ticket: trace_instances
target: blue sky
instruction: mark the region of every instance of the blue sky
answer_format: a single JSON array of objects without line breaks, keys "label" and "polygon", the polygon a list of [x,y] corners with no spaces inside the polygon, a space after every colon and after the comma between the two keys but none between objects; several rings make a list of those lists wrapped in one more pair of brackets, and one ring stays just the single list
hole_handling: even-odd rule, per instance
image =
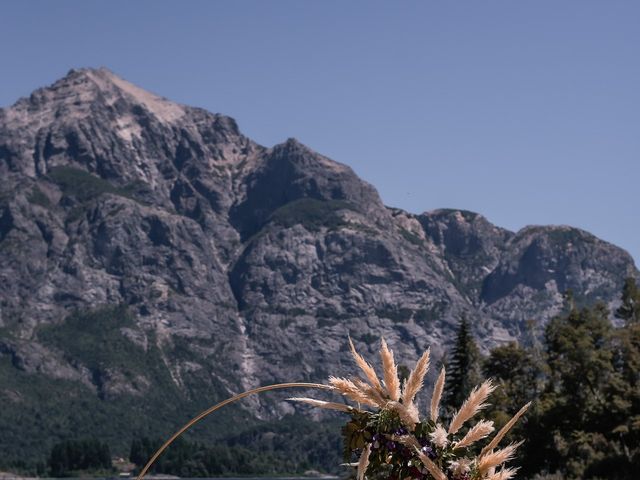
[{"label": "blue sky", "polygon": [[529,224],[567,224],[583,228],[628,250],[638,262],[640,251],[640,2],[631,1],[485,1],[481,2],[389,1],[74,1],[37,1],[3,2],[0,8],[0,51],[1,57],[0,106],[7,106],[39,86],[50,83],[75,66],[105,66],[134,83],[168,98],[234,116],[245,133],[266,146],[294,137],[318,151],[348,165],[377,188],[386,204],[417,212],[448,206],[480,212],[496,224],[514,230]]}]

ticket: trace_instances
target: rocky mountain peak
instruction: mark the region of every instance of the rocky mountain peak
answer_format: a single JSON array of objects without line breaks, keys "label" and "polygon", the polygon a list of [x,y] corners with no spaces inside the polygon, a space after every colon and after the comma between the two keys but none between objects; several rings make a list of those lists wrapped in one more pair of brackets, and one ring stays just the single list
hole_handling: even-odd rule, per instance
[{"label": "rocky mountain peak", "polygon": [[52,120],[64,115],[68,120],[74,118],[82,118],[90,114],[97,108],[108,108],[118,104],[126,103],[133,107],[141,107],[156,117],[159,121],[171,122],[183,117],[185,113],[184,107],[144,90],[121,78],[106,68],[84,68],[70,70],[67,75],[49,86],[36,90],[30,97],[18,101],[8,112],[9,120],[16,121],[20,114],[28,113],[32,115],[37,112],[42,116],[40,120]]},{"label": "rocky mountain peak", "polygon": [[[189,164],[209,169],[214,163],[238,164],[258,147],[241,134],[234,120],[228,117],[175,103],[136,86],[104,68],[95,69],[85,68],[70,71],[67,75],[51,85],[37,90],[0,112],[0,172],[19,172],[33,178],[48,174],[53,167],[66,166],[83,169],[93,174],[119,182],[142,181],[155,189],[175,177]],[[169,186],[164,185],[166,197]]]}]

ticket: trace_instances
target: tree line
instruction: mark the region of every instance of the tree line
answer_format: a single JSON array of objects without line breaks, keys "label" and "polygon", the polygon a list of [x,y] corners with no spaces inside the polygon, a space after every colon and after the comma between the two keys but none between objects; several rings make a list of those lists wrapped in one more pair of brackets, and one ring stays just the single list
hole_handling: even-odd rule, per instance
[{"label": "tree line", "polygon": [[67,440],[56,444],[52,448],[48,463],[49,469],[49,474],[53,477],[71,477],[83,472],[101,472],[108,473],[113,471],[110,450],[107,444],[96,439],[89,439],[85,440]]},{"label": "tree line", "polygon": [[[614,312],[610,312],[604,304],[578,308],[570,292],[565,294],[565,311],[546,325],[542,341],[526,346],[512,343],[494,348],[487,356],[481,355],[466,320],[461,320],[454,345],[446,361],[449,378],[445,401],[450,412],[458,408],[473,386],[486,378],[493,378],[500,387],[491,397],[492,405],[486,414],[500,427],[526,402],[533,402],[526,418],[510,435],[511,440],[525,439],[525,444],[519,451],[520,477],[583,479],[634,479],[640,471],[640,290],[634,279],[630,278],[624,282],[621,306]],[[611,321],[611,313],[619,320],[616,327]]]}]

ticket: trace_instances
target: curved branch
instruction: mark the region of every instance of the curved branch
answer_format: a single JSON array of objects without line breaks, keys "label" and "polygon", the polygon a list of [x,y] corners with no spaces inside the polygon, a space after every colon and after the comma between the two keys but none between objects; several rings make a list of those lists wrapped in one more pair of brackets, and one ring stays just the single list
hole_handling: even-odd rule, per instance
[{"label": "curved branch", "polygon": [[200,413],[177,431],[157,450],[138,475],[136,480],[142,480],[150,468],[161,454],[180,436],[194,425],[215,411],[229,404],[251,395],[268,391],[273,390],[291,388],[312,388],[329,390],[333,390],[333,387],[324,384],[308,383],[299,383],[286,383],[264,386],[252,389],[236,395],[221,402]]}]

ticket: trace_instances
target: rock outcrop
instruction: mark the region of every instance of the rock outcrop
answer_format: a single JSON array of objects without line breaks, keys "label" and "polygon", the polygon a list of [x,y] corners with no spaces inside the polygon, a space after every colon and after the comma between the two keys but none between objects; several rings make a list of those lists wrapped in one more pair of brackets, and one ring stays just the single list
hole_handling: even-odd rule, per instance
[{"label": "rock outcrop", "polygon": [[[529,227],[514,233],[493,225],[476,212],[438,210],[417,215],[384,206],[375,189],[347,167],[314,152],[294,139],[268,149],[243,136],[232,118],[168,101],[134,86],[105,69],[79,69],[0,112],[0,354],[25,376],[42,375],[77,382],[108,401],[119,396],[140,396],[153,387],[153,374],[106,358],[94,365],[79,347],[71,347],[50,332],[67,327],[69,315],[125,305],[132,321],[113,330],[127,348],[156,352],[176,388],[189,399],[198,394],[198,382],[215,387],[221,396],[255,385],[284,380],[321,380],[346,368],[345,339],[349,333],[364,352],[372,351],[383,334],[401,358],[410,361],[431,344],[436,359],[450,340],[458,319],[466,314],[485,348],[524,335],[528,319],[540,326],[560,310],[563,292],[570,288],[579,301],[616,303],[625,276],[639,275],[627,252],[572,227]],[[265,403],[261,413],[288,408]]]}]

